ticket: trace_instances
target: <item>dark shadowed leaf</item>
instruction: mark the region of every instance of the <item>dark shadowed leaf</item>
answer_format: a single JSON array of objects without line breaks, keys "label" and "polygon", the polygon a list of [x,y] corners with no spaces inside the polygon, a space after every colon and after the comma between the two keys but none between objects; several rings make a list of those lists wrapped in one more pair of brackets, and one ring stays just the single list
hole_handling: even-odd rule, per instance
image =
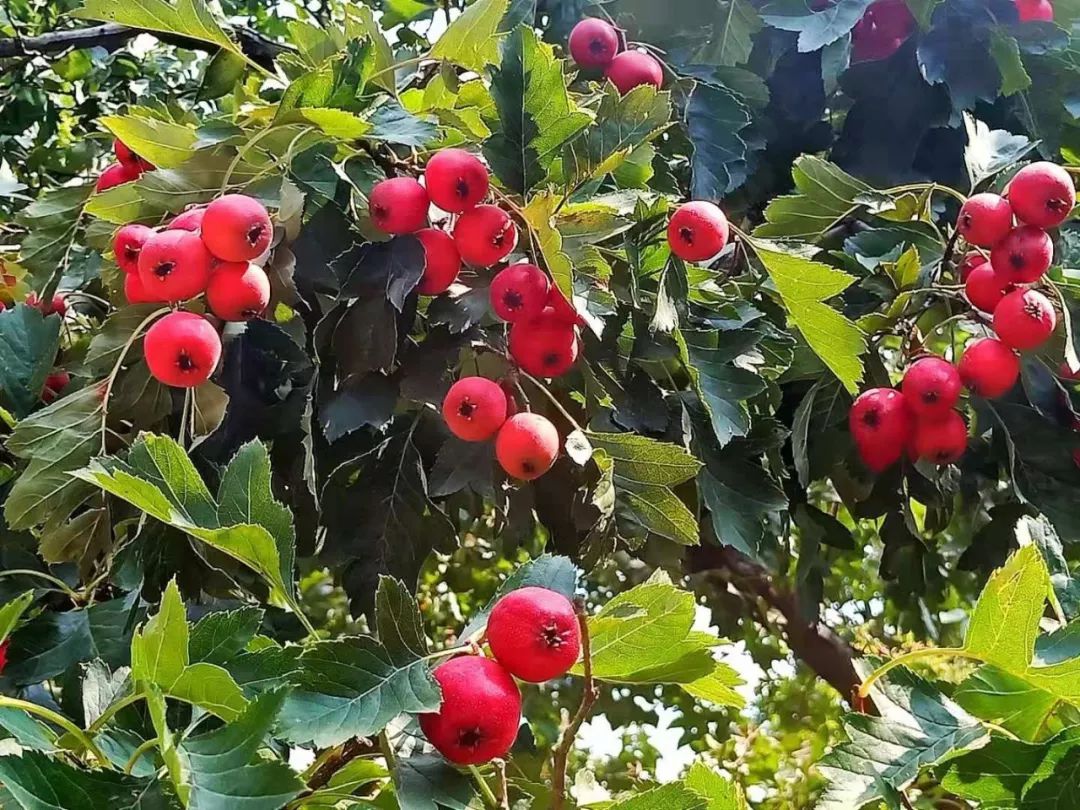
[{"label": "dark shadowed leaf", "polygon": [[53,807],[68,810],[93,810],[104,807],[117,810],[178,810],[182,806],[160,782],[128,776],[115,771],[90,771],[77,768],[39,753],[26,752],[21,756],[0,757],[0,776],[7,790],[17,803],[11,810],[48,810]]},{"label": "dark shadowed leaf", "polygon": [[19,418],[26,416],[41,400],[42,389],[55,361],[60,339],[61,319],[55,315],[45,317],[35,308],[21,304],[0,312],[0,357],[4,358],[0,366],[0,405],[12,411]]}]

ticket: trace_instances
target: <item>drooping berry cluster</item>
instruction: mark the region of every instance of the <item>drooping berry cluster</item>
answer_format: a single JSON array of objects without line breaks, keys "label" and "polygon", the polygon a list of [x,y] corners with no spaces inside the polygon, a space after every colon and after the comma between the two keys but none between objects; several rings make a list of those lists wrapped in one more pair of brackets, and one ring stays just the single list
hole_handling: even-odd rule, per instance
[{"label": "drooping berry cluster", "polygon": [[433,675],[443,691],[439,712],[420,715],[419,723],[430,743],[449,761],[458,765],[475,765],[506,756],[517,737],[521,719],[521,694],[514,677],[535,684],[564,676],[577,661],[581,648],[580,626],[573,605],[564,595],[539,587],[524,587],[510,592],[496,603],[488,621],[486,635],[492,658],[476,655],[464,655],[449,660],[435,668]]},{"label": "drooping berry cluster", "polygon": [[117,158],[117,162],[109,165],[99,176],[95,188],[98,193],[119,185],[137,180],[144,172],[154,170],[155,166],[139,156],[119,139],[113,141],[114,152]]},{"label": "drooping berry cluster", "polygon": [[623,96],[640,85],[651,85],[659,90],[663,84],[663,67],[657,59],[645,50],[622,50],[622,38],[618,30],[607,21],[597,18],[585,18],[574,27],[568,41],[569,51],[576,64],[587,70],[601,70]]}]

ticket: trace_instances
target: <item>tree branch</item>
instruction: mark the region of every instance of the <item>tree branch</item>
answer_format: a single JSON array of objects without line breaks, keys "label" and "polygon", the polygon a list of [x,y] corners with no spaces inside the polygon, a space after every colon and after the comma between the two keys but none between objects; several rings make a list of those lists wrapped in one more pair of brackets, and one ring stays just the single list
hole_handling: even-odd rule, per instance
[{"label": "tree branch", "polygon": [[584,685],[582,699],[578,709],[572,719],[565,723],[559,738],[553,757],[553,769],[552,810],[561,810],[565,805],[568,760],[578,732],[592,710],[599,696],[599,690],[594,681],[592,673],[591,645],[585,608],[583,601],[575,600],[575,606],[581,634],[582,656],[584,675]]}]

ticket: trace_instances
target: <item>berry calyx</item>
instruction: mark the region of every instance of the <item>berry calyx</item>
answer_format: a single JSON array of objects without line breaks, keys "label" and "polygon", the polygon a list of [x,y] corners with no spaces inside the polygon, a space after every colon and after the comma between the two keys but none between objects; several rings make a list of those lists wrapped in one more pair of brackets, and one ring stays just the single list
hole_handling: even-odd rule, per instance
[{"label": "berry calyx", "polygon": [[983,312],[992,313],[1005,294],[1012,289],[1012,284],[1003,284],[990,263],[984,262],[970,271],[965,282],[965,295],[972,306]]},{"label": "berry calyx", "polygon": [[113,241],[113,249],[116,262],[122,271],[129,274],[138,272],[138,258],[143,246],[155,233],[153,229],[140,224],[128,224],[118,230]]},{"label": "berry calyx", "polygon": [[1020,361],[1015,352],[999,340],[987,336],[976,340],[967,346],[958,364],[958,372],[963,383],[968,389],[984,398],[995,398],[1004,395],[1015,385],[1020,373]]},{"label": "berry calyx", "polygon": [[985,264],[989,261],[984,255],[976,251],[970,251],[964,256],[959,265],[959,278],[962,283],[966,282],[971,272],[977,267]]},{"label": "berry calyx", "polygon": [[1053,259],[1053,244],[1049,235],[1039,227],[1028,225],[1023,225],[1011,230],[991,251],[990,263],[1001,284],[1018,284],[1036,282],[1049,268]]},{"label": "berry calyx", "polygon": [[609,63],[604,75],[617,89],[621,95],[625,95],[638,86],[647,85],[660,89],[663,83],[663,67],[651,54],[643,51],[631,50],[618,53]]},{"label": "berry calyx", "polygon": [[202,384],[210,378],[220,359],[222,347],[217,331],[204,317],[190,312],[178,311],[165,315],[148,329],[144,338],[144,353],[148,368],[153,377],[164,384],[174,387],[189,388]]},{"label": "berry calyx", "polygon": [[540,587],[525,587],[510,592],[496,603],[490,615],[487,626],[487,639],[493,655],[511,674],[524,681],[539,683],[565,675],[577,661],[581,648],[580,626],[572,603],[562,594]]},{"label": "berry calyx", "polygon": [[157,303],[161,301],[161,299],[156,298],[146,291],[142,283],[140,275],[137,272],[125,274],[123,285],[124,293],[125,298],[128,304]]},{"label": "berry calyx", "polygon": [[1050,300],[1038,291],[1027,289],[1020,289],[1007,294],[993,311],[993,328],[999,339],[1008,346],[1018,350],[1027,350],[1036,348],[1048,340],[1056,326],[1056,313]]},{"label": "berry calyx", "polygon": [[497,383],[482,377],[466,377],[455,382],[443,400],[442,413],[447,425],[453,434],[462,440],[472,442],[486,441],[496,434],[507,420],[507,395]]},{"label": "berry calyx", "polygon": [[919,421],[915,427],[914,448],[920,458],[938,465],[946,465],[958,461],[964,454],[967,444],[967,427],[962,416],[954,410],[950,410],[939,418]]},{"label": "berry calyx", "polygon": [[488,170],[474,154],[462,149],[448,148],[439,151],[429,160],[425,169],[425,177],[427,193],[433,203],[441,209],[450,213],[460,213],[477,205],[487,196],[490,183]]},{"label": "berry calyx", "polygon": [[1048,161],[1041,161],[1024,166],[1010,181],[1006,192],[1010,203],[1017,217],[1026,224],[1042,228],[1056,227],[1066,220],[1076,203],[1076,194],[1070,174],[1062,167]]},{"label": "berry calyx", "polygon": [[230,262],[219,265],[212,275],[206,289],[206,300],[211,311],[218,317],[226,321],[247,321],[261,316],[270,302],[271,291],[269,279],[264,270],[256,265],[246,262]]},{"label": "berry calyx", "polygon": [[169,229],[192,231],[200,231],[206,212],[206,206],[201,206],[189,209],[179,214],[168,223],[166,227]]},{"label": "berry calyx", "polygon": [[425,254],[425,269],[417,288],[418,294],[430,296],[439,295],[446,291],[456,280],[461,268],[461,258],[454,240],[447,232],[434,228],[424,228],[414,234],[420,241],[423,246]]},{"label": "berry calyx", "polygon": [[968,243],[982,247],[993,247],[1008,234],[1013,224],[1013,211],[1008,200],[1001,196],[991,193],[980,193],[972,196],[961,206],[956,225],[957,229]]},{"label": "berry calyx", "polygon": [[520,263],[511,265],[497,273],[493,279],[489,290],[490,302],[495,313],[500,319],[512,323],[522,320],[532,320],[542,313],[547,302],[550,285],[548,277],[538,266],[528,263]]},{"label": "berry calyx", "polygon": [[138,271],[144,291],[156,301],[176,302],[189,299],[204,292],[210,279],[212,256],[198,234],[177,230],[167,230],[155,234],[144,243],[138,259]]},{"label": "berry calyx", "polygon": [[1054,17],[1053,5],[1048,0],[1014,0],[1020,22],[1037,21],[1053,21]]},{"label": "berry calyx", "polygon": [[930,356],[918,360],[906,371],[901,387],[906,402],[916,417],[921,419],[942,417],[954,407],[961,392],[962,384],[959,374],[953,365],[942,358]]},{"label": "berry calyx", "polygon": [[545,416],[525,411],[508,418],[498,432],[495,448],[497,460],[508,475],[526,481],[534,480],[548,471],[554,463],[558,455],[560,442],[558,433],[554,425]]},{"label": "berry calyx", "polygon": [[727,242],[729,232],[727,219],[719,207],[707,201],[691,201],[680,206],[672,216],[668,224],[667,237],[670,248],[675,255],[684,260],[694,262],[710,259],[722,251]]},{"label": "berry calyx", "polygon": [[206,207],[201,222],[201,237],[214,257],[226,262],[245,262],[257,258],[269,248],[273,235],[273,227],[267,210],[258,200],[243,194],[230,194],[217,198]]},{"label": "berry calyx", "polygon": [[453,236],[459,252],[463,260],[470,265],[481,267],[490,267],[505,258],[516,247],[518,236],[517,228],[507,213],[495,205],[479,205],[467,211],[460,216],[454,229]]},{"label": "berry calyx", "polygon": [[99,193],[119,185],[134,181],[139,177],[141,172],[135,164],[127,165],[120,163],[114,163],[103,170],[95,185],[95,191]]},{"label": "berry calyx", "polygon": [[617,30],[605,20],[597,18],[585,18],[575,25],[569,37],[568,46],[570,54],[576,64],[583,68],[602,69],[609,65],[619,51],[620,41]]},{"label": "berry calyx", "polygon": [[385,233],[396,235],[416,232],[425,227],[430,203],[427,191],[418,181],[410,177],[395,177],[375,183],[369,196],[369,210],[373,225]]},{"label": "berry calyx", "polygon": [[505,756],[510,750],[517,736],[521,718],[521,695],[516,683],[502,665],[491,659],[478,656],[461,656],[440,664],[432,673],[442,691],[442,702],[438,712],[418,715],[419,724],[429,742],[449,761],[458,765],[478,765]]},{"label": "berry calyx", "polygon": [[577,332],[573,325],[561,321],[551,315],[548,309],[541,317],[527,321],[519,320],[511,326],[508,343],[509,352],[517,365],[530,375],[551,378],[565,374],[576,362],[579,351]]},{"label": "berry calyx", "polygon": [[849,412],[849,426],[861,458],[868,468],[875,472],[880,472],[898,462],[911,435],[911,415],[902,392],[889,388],[875,388],[863,392],[854,402]]}]

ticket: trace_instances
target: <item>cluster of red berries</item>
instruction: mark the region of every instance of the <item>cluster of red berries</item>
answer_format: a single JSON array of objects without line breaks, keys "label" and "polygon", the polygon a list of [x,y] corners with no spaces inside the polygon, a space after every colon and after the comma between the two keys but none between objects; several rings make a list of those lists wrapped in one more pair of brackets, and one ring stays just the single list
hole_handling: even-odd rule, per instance
[{"label": "cluster of red berries", "polygon": [[98,193],[113,187],[136,180],[146,171],[153,171],[155,167],[119,140],[114,140],[113,147],[118,162],[109,165],[99,176],[95,188]]},{"label": "cluster of red berries", "polygon": [[617,29],[607,21],[597,18],[585,18],[574,27],[568,41],[570,54],[577,65],[588,70],[601,70],[623,96],[640,85],[651,85],[659,90],[663,83],[663,67],[655,57],[643,50],[622,50],[622,39]]},{"label": "cluster of red berries", "polygon": [[486,634],[492,658],[475,655],[465,655],[451,659],[436,668],[432,673],[442,690],[442,704],[437,713],[419,715],[419,723],[430,743],[449,761],[458,765],[475,765],[506,756],[516,739],[521,721],[521,694],[514,677],[535,684],[561,677],[571,669],[579,657],[581,646],[580,626],[572,603],[560,593],[538,587],[525,587],[511,592],[497,602],[488,619]]},{"label": "cluster of red berries", "polygon": [[[113,244],[116,261],[125,274],[124,291],[129,303],[159,303],[177,304],[203,295],[212,314],[225,321],[245,321],[261,316],[270,301],[270,282],[263,268],[251,262],[267,253],[274,233],[268,212],[260,202],[245,195],[231,194],[220,197],[206,206],[187,210],[158,230],[139,224],[127,224],[117,231]],[[144,353],[151,375],[166,385],[188,388],[200,385],[210,377],[219,362],[222,348],[217,329],[201,315],[177,310],[164,316],[149,328],[144,339]]]}]

